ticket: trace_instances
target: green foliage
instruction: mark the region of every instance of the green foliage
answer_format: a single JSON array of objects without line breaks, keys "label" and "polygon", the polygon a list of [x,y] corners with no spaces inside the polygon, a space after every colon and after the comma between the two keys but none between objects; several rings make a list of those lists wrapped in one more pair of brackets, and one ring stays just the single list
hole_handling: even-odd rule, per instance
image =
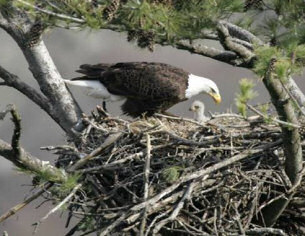
[{"label": "green foliage", "polygon": [[275,58],[276,60],[272,73],[278,77],[282,82],[286,82],[287,77],[296,73],[302,72],[302,68],[305,64],[305,45],[298,45],[297,42],[293,40],[286,44],[285,49],[284,48],[265,46],[255,48],[255,53],[257,57],[253,71],[260,77],[264,77],[269,67],[269,64],[272,58]]},{"label": "green foliage", "polygon": [[263,115],[264,113],[265,118],[264,116],[264,122],[269,123],[270,123],[274,120],[273,119],[271,116],[270,117],[268,113],[269,107],[270,107],[268,103],[267,104],[263,104],[258,107],[258,108]]},{"label": "green foliage", "polygon": [[180,176],[180,170],[181,172],[183,168],[179,166],[174,166],[167,168],[162,171],[162,178],[168,183],[172,183],[176,181]]},{"label": "green foliage", "polygon": [[3,6],[4,6],[8,3],[9,3],[10,0],[0,0],[0,7]]},{"label": "green foliage", "polygon": [[285,82],[287,80],[288,76],[289,73],[292,65],[291,66],[291,61],[288,59],[282,59],[284,60],[277,61],[275,64],[274,72],[281,81]]},{"label": "green foliage", "polygon": [[[125,1],[107,0],[90,1],[82,0],[52,0],[50,5],[49,1],[27,0],[32,6],[38,6],[43,9],[53,13],[68,16],[67,18],[62,18],[37,11],[32,7],[26,6],[15,0],[19,7],[22,7],[36,17],[38,17],[50,26],[56,26],[60,25],[66,27],[77,25],[79,27],[89,27],[94,29],[107,28],[115,29],[119,31],[129,31],[133,30],[139,32],[154,34],[154,42],[165,44],[172,44],[176,41],[182,39],[191,39],[200,38],[203,29],[209,29],[214,26],[217,20],[228,17],[234,12],[241,12],[243,8],[243,0],[195,0],[183,1],[175,0],[169,1],[147,0],[129,0]],[[104,10],[110,11],[111,17],[105,18]],[[77,22],[73,22],[72,18],[84,20],[84,23]],[[109,7],[116,1],[115,7]],[[145,46],[150,47],[149,42]]]},{"label": "green foliage", "polygon": [[77,184],[79,179],[82,176],[79,174],[72,174],[68,176],[67,180],[60,185],[55,188],[56,194],[57,195],[60,197],[64,197],[70,193]]},{"label": "green foliage", "polygon": [[82,220],[82,221],[78,228],[80,229],[78,230],[85,232],[83,231],[88,231],[95,228],[96,226],[96,224],[93,217],[87,216]]},{"label": "green foliage", "polygon": [[276,58],[280,57],[281,55],[280,51],[276,47],[264,46],[260,46],[262,47],[258,47],[255,49],[255,53],[257,57],[256,63],[255,61],[254,71],[258,76],[263,77],[265,74],[269,66],[270,60],[275,57]]},{"label": "green foliage", "polygon": [[246,103],[250,100],[256,97],[259,94],[253,90],[254,84],[251,80],[244,78],[245,79],[241,79],[239,83],[240,87],[240,92],[237,96],[235,100],[235,103],[240,114],[241,113],[245,118],[247,115],[247,108]]},{"label": "green foliage", "polygon": [[47,182],[47,181],[60,183],[61,182],[63,181],[62,176],[62,170],[60,169],[54,170],[58,171],[58,174],[54,173],[54,171],[50,171],[49,168],[42,168],[36,171],[27,169],[28,168],[22,168],[20,165],[16,170],[22,173],[29,175],[35,176],[36,180],[38,180],[38,182]]}]

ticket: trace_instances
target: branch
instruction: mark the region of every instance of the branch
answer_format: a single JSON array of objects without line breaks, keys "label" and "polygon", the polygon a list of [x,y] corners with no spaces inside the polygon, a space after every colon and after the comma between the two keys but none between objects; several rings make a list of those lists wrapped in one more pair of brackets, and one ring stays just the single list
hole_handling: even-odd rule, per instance
[{"label": "branch", "polygon": [[5,19],[1,13],[0,11],[0,27],[3,28],[8,26],[8,21]]},{"label": "branch", "polygon": [[[271,118],[273,122],[280,124],[283,126],[285,126],[289,128],[290,127],[297,128],[297,129],[301,127],[302,126],[292,123],[291,123],[284,121],[274,118]],[[270,118],[269,116],[264,114],[249,104],[246,103],[246,106],[252,111],[265,119],[269,119]]]},{"label": "branch", "polygon": [[174,220],[175,220],[179,213],[182,208],[183,208],[185,201],[189,199],[192,193],[194,186],[194,182],[190,183],[184,193],[184,194],[179,202],[176,206],[175,208],[169,217],[159,222],[155,227],[153,231],[153,235],[156,235],[161,229],[164,226],[168,223]]},{"label": "branch", "polygon": [[235,65],[235,66],[241,63],[239,62],[238,61],[238,56],[235,52],[229,51],[225,51],[210,47],[198,44],[196,46],[194,43],[190,43],[189,40],[181,40],[175,44],[175,47],[179,49],[187,50],[192,53],[198,54],[204,56],[209,57],[213,59],[228,63],[228,64]]},{"label": "branch", "polygon": [[[82,113],[80,108],[67,89],[60,74],[57,69],[44,43],[39,36],[35,36],[37,39],[34,44],[31,44],[31,37],[37,22],[33,21],[25,12],[18,9],[11,5],[9,5],[10,10],[10,14],[5,14],[5,8],[1,8],[0,11],[5,18],[9,23],[6,27],[2,27],[17,43],[22,51],[29,65],[29,67],[34,77],[38,83],[42,92],[48,100],[49,105],[49,109],[44,109],[60,126],[69,136],[74,137],[75,133],[71,130],[80,118]],[[40,107],[46,100],[45,98],[43,101],[38,103]],[[30,88],[27,85],[28,93]],[[37,98],[34,102],[38,102]],[[37,97],[37,92],[35,94]]]},{"label": "branch", "polygon": [[16,205],[0,216],[0,223],[4,221],[11,216],[15,214],[26,206],[34,200],[36,199],[44,193],[48,189],[53,185],[53,183],[49,183],[46,185],[41,189],[37,192],[31,196],[25,199],[23,202]]},{"label": "branch", "polygon": [[29,64],[31,71],[38,83],[42,92],[49,100],[52,105],[52,111],[53,117],[56,116],[59,124],[66,132],[72,136],[74,135],[71,130],[81,117],[81,110],[78,105],[69,92],[66,88],[65,84],[54,63],[43,41],[37,42],[37,44],[30,48],[29,47],[21,48]]},{"label": "branch", "polygon": [[[147,153],[145,161],[144,178],[144,194],[143,198],[144,202],[146,202],[149,196],[149,180],[150,168],[151,150],[151,143],[150,136],[147,132],[146,136],[147,140]],[[147,210],[148,206],[146,204],[146,207],[144,209],[143,215],[140,228],[140,236],[144,236],[144,235],[146,224]]]},{"label": "branch", "polygon": [[[293,124],[298,124],[298,122],[293,103],[290,98],[289,95],[283,87],[281,81],[277,77],[273,75],[273,69],[277,59],[271,59],[269,66],[263,81],[271,96],[271,100],[277,111],[279,115],[280,119]],[[282,126],[284,152],[285,156],[285,171],[291,182],[293,186],[294,185],[299,182],[302,177],[301,170],[302,172],[302,149],[300,137],[299,132],[297,128],[293,127]],[[285,209],[288,204],[294,193],[295,192],[288,192],[288,195],[273,202],[263,209],[263,221],[266,226],[272,226]]]},{"label": "branch", "polygon": [[58,182],[64,182],[67,176],[64,171],[60,170],[53,166],[47,161],[43,161],[33,156],[20,147],[19,141],[20,137],[20,119],[15,107],[11,105],[7,109],[0,113],[0,119],[3,119],[8,112],[12,114],[15,127],[11,145],[0,139],[0,155],[11,162],[18,167],[25,170],[40,174],[43,174],[47,176],[49,181]]},{"label": "branch", "polygon": [[219,23],[220,23],[227,27],[228,30],[230,35],[241,40],[247,41],[247,42],[260,45],[264,45],[264,42],[256,36],[250,32],[232,23],[230,23],[226,21],[219,21]]},{"label": "branch", "polygon": [[66,20],[77,23],[85,23],[86,21],[82,19],[73,17],[63,14],[57,13],[44,9],[41,8],[31,4],[25,1],[21,0],[16,0],[19,2],[25,5],[26,6],[36,10],[37,11],[48,15],[57,17],[58,18],[64,20]]},{"label": "branch", "polygon": [[255,229],[251,229],[246,231],[246,235],[262,235],[266,234],[271,235],[269,234],[284,236],[288,236],[288,234],[286,234],[283,230],[274,228],[253,228]]},{"label": "branch", "polygon": [[42,109],[48,113],[52,112],[51,111],[50,108],[50,104],[48,100],[33,88],[27,84],[22,81],[17,75],[11,73],[2,67],[0,65],[0,78],[4,80],[5,81],[5,85],[12,87],[16,89],[20,92],[22,93],[35,103]]},{"label": "branch", "polygon": [[240,44],[233,42],[232,38],[227,27],[224,24],[218,23],[217,26],[218,33],[220,37],[220,42],[224,47],[225,48],[229,49],[234,52],[238,54],[240,56],[246,61],[250,61],[253,57],[254,59],[255,54],[246,47]]},{"label": "branch", "polygon": [[75,171],[80,168],[86,164],[93,158],[97,156],[108,147],[115,143],[116,141],[120,139],[123,133],[122,132],[119,132],[109,135],[102,145],[98,148],[94,150],[89,154],[77,162],[68,169],[68,172],[72,172]]},{"label": "branch", "polygon": [[304,94],[295,82],[295,80],[290,76],[289,75],[287,82],[288,87],[289,91],[296,100],[300,106],[302,110],[303,113],[305,109],[305,96]]},{"label": "branch", "polygon": [[66,196],[63,200],[52,209],[42,218],[37,222],[33,224],[35,227],[34,233],[36,233],[38,228],[40,224],[44,222],[49,216],[57,211],[73,197],[80,188],[81,188],[82,184],[77,184],[79,185],[76,185],[70,193],[70,194]]}]

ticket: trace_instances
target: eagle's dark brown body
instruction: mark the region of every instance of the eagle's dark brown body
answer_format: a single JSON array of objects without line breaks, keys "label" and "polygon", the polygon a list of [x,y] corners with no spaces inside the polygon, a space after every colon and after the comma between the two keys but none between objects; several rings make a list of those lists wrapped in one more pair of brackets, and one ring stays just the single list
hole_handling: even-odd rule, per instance
[{"label": "eagle's dark brown body", "polygon": [[123,96],[127,99],[122,106],[123,112],[131,116],[136,117],[144,113],[151,115],[156,112],[162,112],[179,102],[186,100],[185,93],[188,86],[188,78],[189,74],[183,70],[167,64],[159,63],[135,62],[130,63],[104,64],[90,65],[86,64],[80,66],[79,72],[86,75],[72,80],[98,80],[104,85],[111,94]]}]

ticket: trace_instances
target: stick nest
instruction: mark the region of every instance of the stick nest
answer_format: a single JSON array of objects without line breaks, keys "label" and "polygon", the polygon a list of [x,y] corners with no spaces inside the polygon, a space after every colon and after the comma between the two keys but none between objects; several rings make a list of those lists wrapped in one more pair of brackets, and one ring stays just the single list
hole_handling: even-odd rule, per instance
[{"label": "stick nest", "polygon": [[[93,231],[100,235],[110,235],[116,233],[120,235],[303,235],[302,226],[305,227],[304,218],[297,208],[304,202],[303,184],[299,187],[298,192],[273,228],[262,227],[257,223],[262,221],[262,209],[278,198],[284,197],[291,184],[283,169],[284,154],[282,148],[281,130],[277,124],[268,124],[258,117],[244,118],[234,114],[215,115],[211,120],[203,124],[190,120],[173,117],[158,116],[129,121],[111,117],[99,108],[89,117],[84,117],[83,122],[87,127],[74,147],[69,146],[55,147],[58,158],[56,162],[57,167],[63,168],[74,175],[80,187],[65,205],[69,214],[67,226],[72,216],[78,218],[78,223],[71,227],[67,235],[86,235]],[[67,184],[53,188],[46,197],[60,202],[72,191],[62,191]],[[71,184],[70,190],[76,185]]]}]

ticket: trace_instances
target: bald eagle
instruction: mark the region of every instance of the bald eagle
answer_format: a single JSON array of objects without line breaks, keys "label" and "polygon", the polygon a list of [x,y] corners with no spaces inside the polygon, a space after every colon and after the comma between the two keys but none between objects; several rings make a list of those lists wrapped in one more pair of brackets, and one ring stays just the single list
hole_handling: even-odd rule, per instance
[{"label": "bald eagle", "polygon": [[77,86],[84,88],[87,95],[107,101],[116,101],[125,100],[122,106],[123,113],[133,117],[137,117],[144,113],[147,115],[152,115],[157,112],[164,112],[175,104],[186,100],[198,94],[203,93],[209,94],[217,104],[222,100],[217,86],[212,80],[191,74],[179,68],[163,63],[139,62],[127,62],[129,63],[101,64],[91,65],[87,64],[81,65],[77,71],[85,75],[71,80],[65,80],[66,84]]},{"label": "bald eagle", "polygon": [[209,118],[205,116],[204,112],[205,108],[204,104],[201,102],[197,100],[192,103],[190,108],[188,109],[194,113],[194,119],[199,122],[204,122],[208,120]]}]

